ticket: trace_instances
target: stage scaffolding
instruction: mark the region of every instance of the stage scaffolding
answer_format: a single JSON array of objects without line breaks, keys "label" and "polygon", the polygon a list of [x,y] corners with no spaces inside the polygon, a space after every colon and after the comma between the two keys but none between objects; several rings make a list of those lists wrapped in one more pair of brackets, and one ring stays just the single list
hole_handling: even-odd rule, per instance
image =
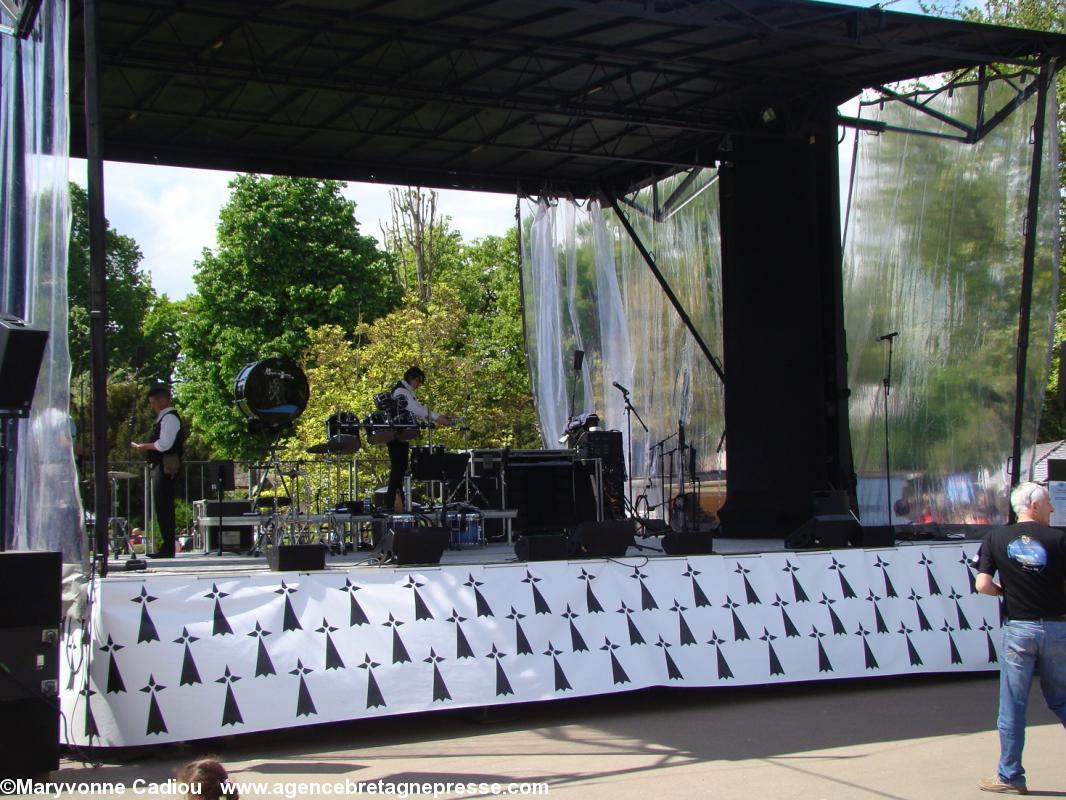
[{"label": "stage scaffolding", "polygon": [[[899,331],[888,403],[892,523],[916,522],[925,509],[944,522],[1004,521],[1006,488],[1027,473],[1019,453],[1035,442],[1056,312],[1058,267],[1057,144],[1053,68],[1005,75],[988,69],[953,81],[935,77],[938,89],[879,88],[841,108],[839,146],[844,296],[851,426],[859,512],[866,523],[887,523],[884,423],[885,333]],[[728,442],[723,396],[730,365],[722,363],[722,274],[718,170],[684,171],[627,196],[581,199],[543,195],[525,200],[522,228],[525,319],[534,393],[547,446],[563,431],[568,414],[597,411],[606,426],[626,432],[622,398],[611,383],[627,386],[649,429],[633,428],[634,494],[657,482],[660,466],[654,445],[684,427],[699,473],[718,478],[725,471]],[[587,353],[580,376],[571,370],[574,349]],[[790,403],[790,386],[781,385],[779,403]],[[575,381],[577,401],[567,408]]]}]

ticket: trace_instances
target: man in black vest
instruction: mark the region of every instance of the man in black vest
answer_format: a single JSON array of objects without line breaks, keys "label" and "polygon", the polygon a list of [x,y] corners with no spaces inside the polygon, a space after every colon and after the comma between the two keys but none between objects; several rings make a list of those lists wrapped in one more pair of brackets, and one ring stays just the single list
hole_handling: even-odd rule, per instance
[{"label": "man in black vest", "polygon": [[157,416],[151,434],[151,442],[130,444],[145,455],[150,467],[153,500],[163,542],[159,551],[148,556],[155,558],[171,558],[175,556],[175,486],[184,444],[184,426],[177,412],[173,407],[169,390],[164,386],[155,386],[149,393],[148,398],[150,406]]},{"label": "man in black vest", "polygon": [[[406,403],[406,408],[415,418],[446,427],[454,424],[452,418],[432,411],[423,405],[414,394],[425,382],[426,375],[418,366],[412,366],[405,372],[403,380],[397,383],[392,392],[393,398],[402,398]],[[386,506],[387,511],[396,510],[397,497],[402,488],[409,461],[409,443],[395,438],[387,444],[390,458],[390,470]]]},{"label": "man in black vest", "polygon": [[[1066,534],[1049,526],[1052,507],[1047,489],[1035,483],[1027,482],[1016,487],[1011,493],[1011,503],[1018,520],[1017,524],[995,530],[981,544],[976,587],[980,593],[1004,598],[1004,617],[998,725],[1001,749],[997,776],[980,780],[978,788],[989,792],[1027,794],[1025,774],[1022,764],[1027,705],[1035,669],[1039,667],[1041,689],[1048,706],[1066,726],[1066,549]],[[999,584],[992,579],[998,572]]]}]

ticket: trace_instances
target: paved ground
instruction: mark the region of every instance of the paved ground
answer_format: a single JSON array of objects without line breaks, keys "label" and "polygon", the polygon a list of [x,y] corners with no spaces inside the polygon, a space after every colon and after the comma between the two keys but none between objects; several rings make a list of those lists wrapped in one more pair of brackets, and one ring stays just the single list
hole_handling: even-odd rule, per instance
[{"label": "paved ground", "polygon": [[[995,733],[996,675],[979,675],[846,681],[752,689],[658,690],[493,710],[489,715],[457,711],[373,720],[108,755],[108,763],[94,768],[68,758],[52,779],[66,781],[166,781],[183,762],[209,752],[220,757],[236,780],[267,782],[266,792],[245,792],[244,798],[325,796],[287,784],[303,781],[322,785],[345,781],[548,782],[548,796],[619,800],[650,797],[761,798],[800,800],[929,800],[990,797],[974,788],[977,777],[993,773],[999,744]],[[1026,760],[1032,796],[1066,797],[1066,732],[1047,710],[1037,689],[1031,708]],[[60,797],[87,797],[67,792]]]}]

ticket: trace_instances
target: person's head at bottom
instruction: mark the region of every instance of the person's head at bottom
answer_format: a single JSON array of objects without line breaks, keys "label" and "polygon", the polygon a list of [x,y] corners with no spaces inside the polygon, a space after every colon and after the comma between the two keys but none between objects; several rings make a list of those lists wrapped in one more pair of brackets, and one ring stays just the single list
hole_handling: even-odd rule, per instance
[{"label": "person's head at bottom", "polygon": [[178,784],[186,784],[189,788],[185,796],[187,800],[240,800],[236,790],[229,793],[224,792],[223,782],[229,781],[228,773],[222,764],[216,759],[209,757],[204,757],[190,762],[179,769],[176,777]]}]

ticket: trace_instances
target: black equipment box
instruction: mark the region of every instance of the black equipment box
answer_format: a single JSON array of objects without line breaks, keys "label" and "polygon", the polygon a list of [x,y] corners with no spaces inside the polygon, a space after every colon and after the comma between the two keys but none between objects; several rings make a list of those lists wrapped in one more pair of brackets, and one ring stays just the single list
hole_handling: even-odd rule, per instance
[{"label": "black equipment box", "polygon": [[297,545],[279,545],[267,549],[266,555],[269,568],[273,571],[294,571],[305,572],[325,569],[326,546],[319,544],[299,544]]},{"label": "black equipment box", "polygon": [[14,551],[0,553],[0,701],[0,716],[8,732],[4,746],[0,748],[0,776],[6,778],[35,777],[59,768],[59,676],[62,561],[59,552]]}]

